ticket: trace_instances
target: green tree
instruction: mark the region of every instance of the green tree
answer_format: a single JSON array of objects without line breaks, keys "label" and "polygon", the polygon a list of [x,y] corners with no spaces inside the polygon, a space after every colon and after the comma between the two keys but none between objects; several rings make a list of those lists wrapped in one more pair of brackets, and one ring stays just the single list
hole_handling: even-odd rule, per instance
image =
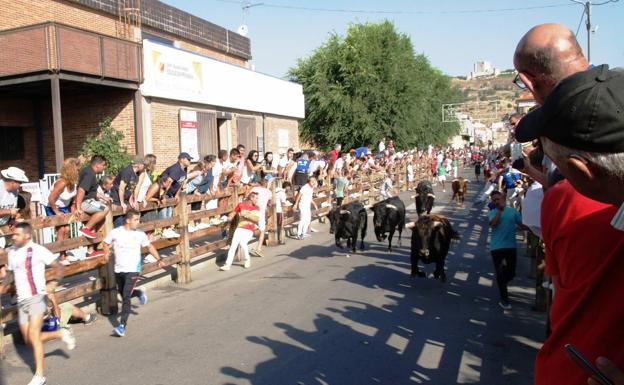
[{"label": "green tree", "polygon": [[301,138],[319,147],[328,148],[337,143],[350,147],[376,143],[381,137],[393,138],[399,147],[446,143],[448,138],[459,131],[458,123],[441,123],[442,104],[456,102],[462,97],[460,91],[452,87],[450,79],[432,66],[423,54],[416,55],[410,39],[407,35],[398,33],[391,22],[387,21],[377,24],[351,24],[345,37],[334,34],[310,56],[299,60],[297,65],[289,71],[290,78],[304,86],[306,117],[301,125]]},{"label": "green tree", "polygon": [[120,144],[124,138],[124,134],[120,131],[116,130],[111,126],[112,120],[110,117],[104,117],[99,124],[99,133],[94,136],[88,136],[82,147],[81,156],[88,160],[95,155],[100,155],[105,157],[107,162],[106,174],[111,175],[115,175],[130,162],[131,156],[128,152],[127,147]]}]

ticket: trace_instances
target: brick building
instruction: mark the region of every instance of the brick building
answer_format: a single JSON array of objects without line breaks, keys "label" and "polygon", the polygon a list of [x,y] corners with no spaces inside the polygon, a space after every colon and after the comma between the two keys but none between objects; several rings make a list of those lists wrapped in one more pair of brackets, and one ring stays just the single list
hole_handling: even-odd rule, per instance
[{"label": "brick building", "polygon": [[104,117],[111,116],[113,127],[124,132],[124,143],[132,154],[155,153],[158,157],[158,167],[162,169],[174,161],[178,152],[184,150],[203,155],[241,143],[261,151],[283,152],[288,147],[298,147],[298,122],[303,116],[303,93],[300,85],[258,73],[247,68],[252,53],[249,39],[197,17],[155,0],[0,0],[0,169],[12,165],[22,167],[31,179],[57,170],[65,157],[77,156],[87,136],[98,134],[98,124]]}]

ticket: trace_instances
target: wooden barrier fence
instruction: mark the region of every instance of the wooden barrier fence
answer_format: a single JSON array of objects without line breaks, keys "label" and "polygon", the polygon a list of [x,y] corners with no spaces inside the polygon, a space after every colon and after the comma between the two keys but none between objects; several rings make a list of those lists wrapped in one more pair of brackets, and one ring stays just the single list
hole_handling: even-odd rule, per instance
[{"label": "wooden barrier fence", "polygon": [[[142,213],[174,206],[173,217],[140,223],[139,229],[148,232],[160,228],[175,227],[180,236],[179,238],[161,238],[152,242],[156,249],[163,252],[165,266],[162,270],[157,263],[144,263],[140,274],[145,275],[159,271],[173,273],[176,283],[185,284],[192,281],[191,263],[194,259],[227,247],[229,240],[220,238],[221,232],[229,227],[227,221],[190,233],[188,227],[189,222],[221,217],[232,212],[237,204],[248,192],[250,187],[227,187],[219,194],[189,195],[181,193],[177,202],[173,199],[165,200],[159,204],[149,203],[144,207],[139,207]],[[76,262],[64,267],[64,278],[67,283],[59,287],[55,295],[59,303],[76,300],[77,298],[97,296],[97,308],[103,315],[115,314],[118,310],[114,273],[114,255],[106,263],[103,257],[91,258]],[[373,203],[382,199],[380,191],[385,176],[382,172],[366,175],[359,173],[354,176],[349,187],[345,192],[344,204],[354,201]],[[109,212],[100,231],[95,239],[79,237],[44,244],[53,254],[83,246],[98,245],[113,228],[113,218],[124,213],[119,209]],[[33,227],[33,233],[41,229],[65,225],[75,222],[85,222],[90,218],[87,214],[78,217],[63,215],[44,217],[37,217],[27,221]],[[332,185],[329,178],[323,178],[323,185],[316,188],[314,200],[319,207],[311,213],[314,219],[328,214],[332,206]],[[3,340],[5,323],[12,321],[17,317],[16,306],[0,307],[0,357],[4,355]],[[272,246],[277,244],[277,216],[273,205],[267,209],[267,245]],[[395,164],[393,172],[394,187],[395,191],[405,191],[407,187],[406,162],[402,161]],[[283,207],[283,227],[292,225],[298,221],[299,214],[292,205]],[[221,205],[215,209],[189,210],[189,205],[195,202],[208,201],[218,199]],[[428,174],[428,167],[419,166],[414,168],[416,180]],[[7,253],[0,248],[0,266],[7,264]],[[53,272],[49,270],[45,272],[47,281],[53,277]],[[274,203],[275,201],[275,185],[281,183],[278,178],[272,189]],[[290,191],[286,199],[293,200],[296,193]],[[207,242],[205,238],[211,236],[219,239]],[[175,264],[175,274],[172,268]]]}]

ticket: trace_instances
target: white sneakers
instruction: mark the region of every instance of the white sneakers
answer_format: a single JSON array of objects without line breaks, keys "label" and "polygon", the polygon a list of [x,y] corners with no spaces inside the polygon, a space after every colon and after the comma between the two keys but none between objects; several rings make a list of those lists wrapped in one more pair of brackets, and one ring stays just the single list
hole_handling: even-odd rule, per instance
[{"label": "white sneakers", "polygon": [[[73,350],[76,346],[76,340],[71,329],[67,328],[63,328],[62,331],[62,340],[66,345],[68,350]],[[44,384],[45,382],[45,377],[44,379]]]},{"label": "white sneakers", "polygon": [[224,265],[218,268],[220,269],[218,270],[223,271],[229,271],[231,267],[228,265]]},{"label": "white sneakers", "polygon": [[[224,265],[219,267],[219,271],[229,271],[231,268],[231,266],[229,265]],[[251,266],[251,262],[250,260],[246,260],[244,263],[243,267],[246,269],[250,268]]]},{"label": "white sneakers", "polygon": [[251,266],[251,262],[249,259],[244,262],[244,266],[242,266],[246,269],[250,268]]},{"label": "white sneakers", "polygon": [[162,235],[165,238],[179,238],[180,236],[180,234],[179,234],[170,228],[168,228],[163,230]]},{"label": "white sneakers", "polygon": [[45,385],[46,383],[46,378],[41,376],[35,375],[34,375],[32,379],[29,383],[28,385]]},{"label": "white sneakers", "polygon": [[209,228],[210,226],[209,224],[200,222],[195,227],[196,230],[200,230]]}]

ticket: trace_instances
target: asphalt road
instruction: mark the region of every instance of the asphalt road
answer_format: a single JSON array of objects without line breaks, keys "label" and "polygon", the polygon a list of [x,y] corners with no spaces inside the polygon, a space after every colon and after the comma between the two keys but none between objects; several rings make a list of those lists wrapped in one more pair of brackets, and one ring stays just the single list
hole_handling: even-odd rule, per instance
[{"label": "asphalt road", "polygon": [[[409,229],[403,233],[403,246],[390,253],[374,239],[371,216],[365,251],[348,256],[334,247],[327,224],[313,224],[320,231],[304,241],[289,240],[286,245],[266,250],[267,257],[253,259],[249,271],[235,265],[230,272],[218,272],[211,262],[205,270],[194,272],[194,282],[180,287],[172,283],[149,290],[150,302],[142,308],[135,302],[125,338],[113,337],[111,320],[102,317],[92,326],[73,325],[79,343],[74,351],[66,352],[57,340],[46,345],[46,374],[50,385],[178,384],[331,385],[402,384],[532,384],[534,358],[544,335],[544,314],[532,312],[533,282],[527,278],[528,258],[520,256],[517,277],[510,288],[513,310],[505,312],[498,306],[492,266],[487,249],[487,226],[482,209],[471,207],[478,185],[472,182],[465,208],[446,204],[451,196],[436,186],[437,201],[435,211],[447,214],[463,239],[452,245],[447,264],[447,282],[409,277]],[[7,385],[27,384],[32,375],[30,350],[25,347],[9,348],[8,358],[0,369]],[[415,219],[414,205],[409,193],[404,193],[410,219]],[[434,269],[431,264],[425,267],[430,275]]]}]

